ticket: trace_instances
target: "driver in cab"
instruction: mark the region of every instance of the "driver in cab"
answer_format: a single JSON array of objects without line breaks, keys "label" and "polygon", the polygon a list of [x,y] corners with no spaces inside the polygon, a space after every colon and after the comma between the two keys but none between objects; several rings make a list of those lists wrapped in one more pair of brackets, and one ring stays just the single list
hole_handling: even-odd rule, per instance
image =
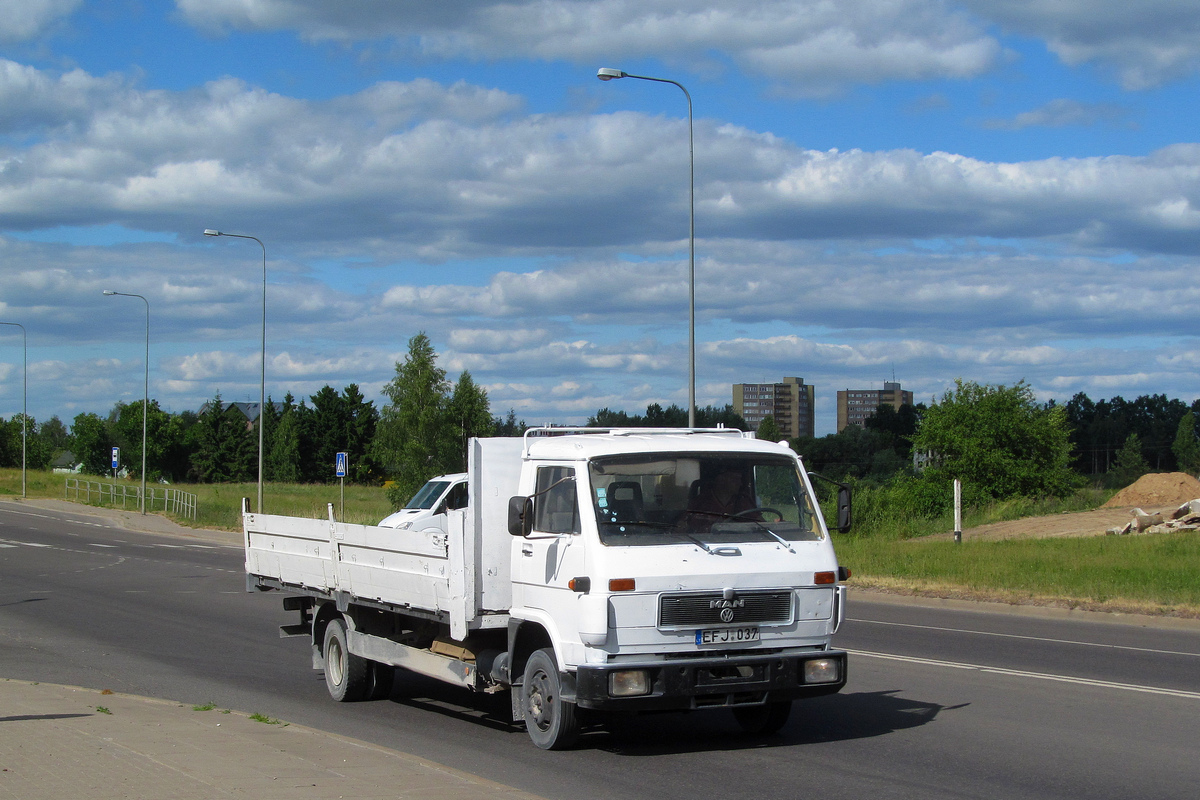
[{"label": "driver in cab", "polygon": [[699,482],[696,494],[689,503],[688,508],[683,518],[684,525],[689,532],[708,532],[715,523],[735,517],[748,520],[762,518],[757,512],[746,513],[758,508],[747,476],[743,470],[730,465],[724,465],[713,474]]}]

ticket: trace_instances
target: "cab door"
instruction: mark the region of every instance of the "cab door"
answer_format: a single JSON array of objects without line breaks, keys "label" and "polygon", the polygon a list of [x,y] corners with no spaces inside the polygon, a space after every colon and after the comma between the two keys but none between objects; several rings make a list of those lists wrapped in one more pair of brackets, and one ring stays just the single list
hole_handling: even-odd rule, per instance
[{"label": "cab door", "polygon": [[525,609],[524,617],[539,619],[552,628],[552,635],[578,640],[576,596],[568,584],[572,578],[585,575],[585,549],[581,540],[581,493],[575,466],[543,465],[536,468],[535,492],[532,496],[534,507],[533,529],[528,536],[513,539],[513,605]]}]

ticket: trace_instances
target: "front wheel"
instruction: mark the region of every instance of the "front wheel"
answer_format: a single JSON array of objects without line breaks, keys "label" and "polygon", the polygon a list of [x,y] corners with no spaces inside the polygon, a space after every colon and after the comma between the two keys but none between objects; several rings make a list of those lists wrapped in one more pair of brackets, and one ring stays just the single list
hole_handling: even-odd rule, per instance
[{"label": "front wheel", "polygon": [[534,744],[541,749],[555,750],[569,748],[578,739],[579,729],[575,703],[563,700],[561,693],[561,681],[553,651],[549,649],[541,649],[532,653],[525,667],[523,684],[520,688],[522,709],[527,731]]}]

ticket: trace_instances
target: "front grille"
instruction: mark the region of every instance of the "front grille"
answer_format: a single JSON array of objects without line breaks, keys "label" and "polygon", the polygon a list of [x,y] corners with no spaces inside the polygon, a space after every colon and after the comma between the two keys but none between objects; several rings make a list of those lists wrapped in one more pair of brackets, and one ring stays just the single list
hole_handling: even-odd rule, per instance
[{"label": "front grille", "polygon": [[[789,590],[772,590],[774,591],[737,593],[732,601],[726,601],[721,593],[661,595],[660,599],[659,628],[679,628],[750,624],[789,624],[792,619],[792,603],[793,593]],[[726,618],[722,619],[722,611],[727,611]]]}]

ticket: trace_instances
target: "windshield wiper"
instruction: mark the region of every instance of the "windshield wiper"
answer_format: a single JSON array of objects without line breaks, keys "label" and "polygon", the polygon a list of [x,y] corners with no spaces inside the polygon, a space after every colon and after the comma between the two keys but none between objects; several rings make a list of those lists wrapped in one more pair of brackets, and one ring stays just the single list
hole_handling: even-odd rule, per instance
[{"label": "windshield wiper", "polygon": [[701,511],[691,511],[687,513],[708,515],[739,522],[750,522],[754,524],[763,532],[767,534],[793,554],[796,552],[788,541],[776,533],[767,526],[764,521],[755,519],[742,515],[719,512]]}]

